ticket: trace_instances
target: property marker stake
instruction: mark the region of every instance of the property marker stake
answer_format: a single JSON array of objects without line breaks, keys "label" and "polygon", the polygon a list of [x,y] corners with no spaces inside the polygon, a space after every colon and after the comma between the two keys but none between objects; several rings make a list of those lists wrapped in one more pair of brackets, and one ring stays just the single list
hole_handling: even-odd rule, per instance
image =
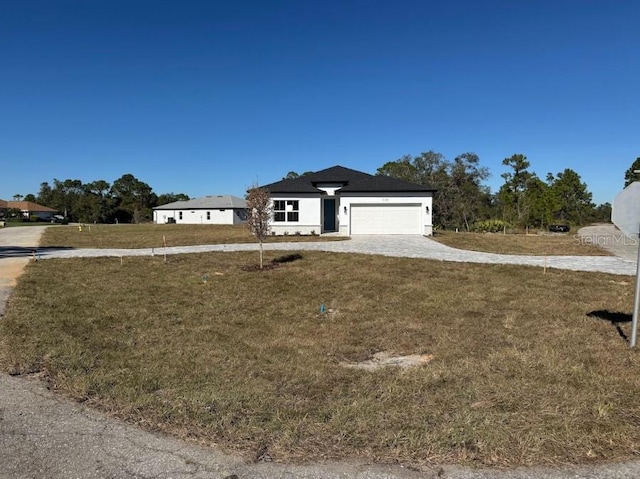
[{"label": "property marker stake", "polygon": [[123,256],[120,256],[121,267],[123,264]]},{"label": "property marker stake", "polygon": [[638,250],[637,260],[636,277],[634,297],[634,304],[632,320],[632,332],[630,344],[631,347],[635,347],[637,342],[637,334],[638,314],[640,307],[640,246]]}]

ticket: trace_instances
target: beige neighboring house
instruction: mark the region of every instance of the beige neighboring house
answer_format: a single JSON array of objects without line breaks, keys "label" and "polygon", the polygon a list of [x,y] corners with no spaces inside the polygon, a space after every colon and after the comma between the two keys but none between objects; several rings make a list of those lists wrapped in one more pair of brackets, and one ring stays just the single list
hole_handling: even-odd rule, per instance
[{"label": "beige neighboring house", "polygon": [[8,201],[0,200],[0,209],[12,210],[20,210],[24,218],[29,218],[32,216],[38,216],[43,221],[48,221],[52,219],[56,213],[56,210],[30,201]]}]

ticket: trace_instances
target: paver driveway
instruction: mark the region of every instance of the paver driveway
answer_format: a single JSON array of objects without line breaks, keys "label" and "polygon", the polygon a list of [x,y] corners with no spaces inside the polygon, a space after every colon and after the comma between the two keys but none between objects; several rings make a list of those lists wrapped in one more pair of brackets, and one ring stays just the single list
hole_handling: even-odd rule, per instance
[{"label": "paver driveway", "polygon": [[[420,236],[388,235],[390,236],[354,236],[349,241],[284,243],[265,243],[265,250],[277,251],[286,250],[305,251],[309,250],[348,253],[377,254],[386,256],[419,258],[459,262],[525,265],[541,267],[546,266],[552,268],[580,271],[602,272],[625,275],[635,275],[635,261],[614,256],[548,256],[506,255],[462,250],[449,247],[428,238]],[[212,252],[253,251],[258,250],[258,245],[254,243],[244,244],[188,246],[181,247],[130,249],[88,249],[41,251],[41,258],[99,257],[104,256],[148,256],[152,255]]]}]

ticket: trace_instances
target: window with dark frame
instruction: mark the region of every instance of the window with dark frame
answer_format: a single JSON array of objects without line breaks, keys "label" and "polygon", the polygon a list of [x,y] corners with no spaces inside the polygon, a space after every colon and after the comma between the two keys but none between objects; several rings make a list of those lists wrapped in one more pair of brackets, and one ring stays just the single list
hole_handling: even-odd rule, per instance
[{"label": "window with dark frame", "polygon": [[274,214],[274,222],[299,222],[299,200],[274,200],[273,210]]},{"label": "window with dark frame", "polygon": [[210,211],[207,211],[206,214],[206,219],[209,220],[211,219],[211,215]]},{"label": "window with dark frame", "polygon": [[179,211],[178,217],[179,215],[179,220],[182,220],[183,218],[183,212],[181,211]]},{"label": "window with dark frame", "polygon": [[298,222],[299,220],[299,201],[297,200],[289,200],[286,205],[290,208],[287,208],[287,221],[290,222]]},{"label": "window with dark frame", "polygon": [[285,203],[287,203],[283,200],[274,200],[274,222],[284,222],[286,218],[285,207]]}]

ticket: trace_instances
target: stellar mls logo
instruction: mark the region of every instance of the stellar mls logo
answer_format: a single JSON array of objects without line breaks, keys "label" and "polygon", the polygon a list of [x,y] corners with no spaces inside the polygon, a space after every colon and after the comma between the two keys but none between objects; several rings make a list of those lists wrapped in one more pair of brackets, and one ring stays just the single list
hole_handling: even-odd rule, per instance
[{"label": "stellar mls logo", "polygon": [[622,246],[638,246],[639,242],[638,234],[628,236],[621,233],[610,235],[598,235],[584,236],[574,235],[574,244],[579,245],[584,245],[605,247]]}]

